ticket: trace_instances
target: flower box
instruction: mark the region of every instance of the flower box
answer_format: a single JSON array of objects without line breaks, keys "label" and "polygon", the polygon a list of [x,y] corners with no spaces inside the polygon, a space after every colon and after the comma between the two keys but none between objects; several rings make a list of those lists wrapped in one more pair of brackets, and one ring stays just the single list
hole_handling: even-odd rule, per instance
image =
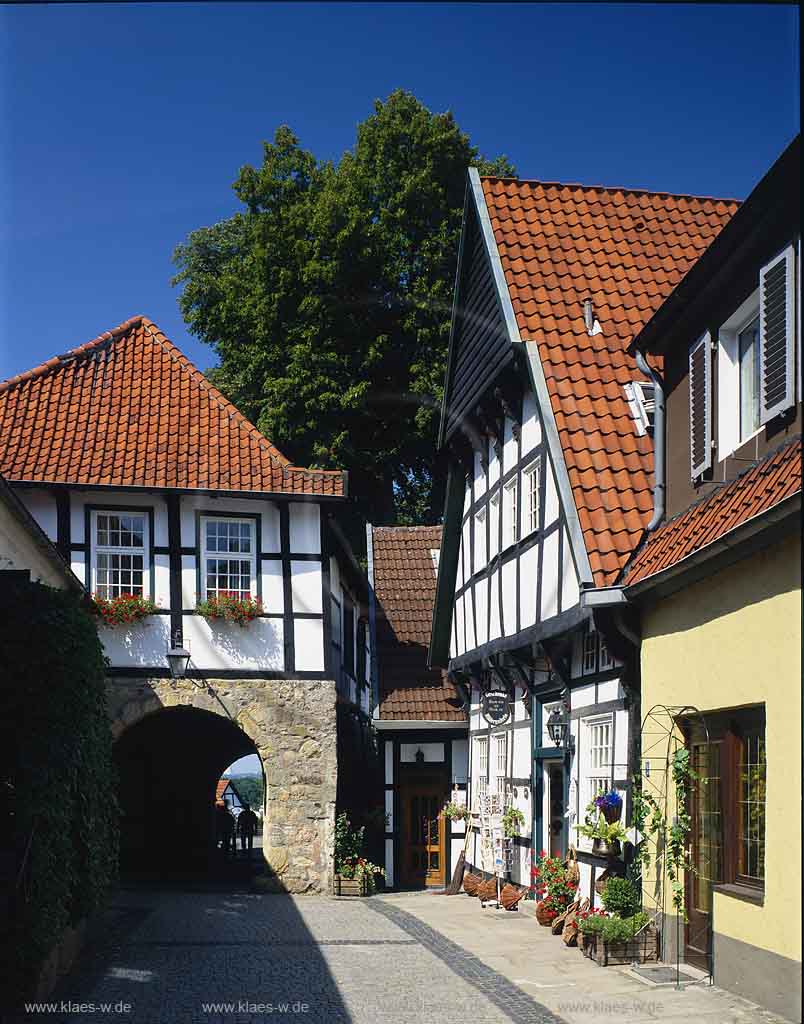
[{"label": "flower box", "polygon": [[357,878],[345,878],[338,874],[335,874],[333,890],[335,896],[354,896],[361,897],[370,895],[369,879],[365,874]]},{"label": "flower box", "polygon": [[653,925],[649,925],[630,940],[614,942],[603,941],[599,936],[590,936],[594,941],[594,948],[588,955],[596,961],[599,966],[620,965],[626,965],[636,962],[642,963],[658,960],[658,934],[656,929]]}]

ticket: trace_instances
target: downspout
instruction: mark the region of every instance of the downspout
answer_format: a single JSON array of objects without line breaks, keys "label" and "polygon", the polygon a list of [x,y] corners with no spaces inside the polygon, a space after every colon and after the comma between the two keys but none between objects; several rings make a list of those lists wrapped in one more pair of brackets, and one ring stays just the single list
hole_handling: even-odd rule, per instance
[{"label": "downspout", "polygon": [[665,403],[664,382],[657,372],[649,365],[642,351],[637,350],[635,354],[636,363],[639,369],[649,377],[654,386],[654,467],[655,471],[653,497],[654,510],[652,518],[645,528],[647,533],[654,531],[664,518],[665,512]]},{"label": "downspout", "polygon": [[372,702],[371,717],[377,713],[379,706],[379,684],[378,675],[377,642],[376,601],[374,587],[373,525],[367,522],[366,527],[367,557],[367,575],[368,579],[370,655],[370,671]]}]

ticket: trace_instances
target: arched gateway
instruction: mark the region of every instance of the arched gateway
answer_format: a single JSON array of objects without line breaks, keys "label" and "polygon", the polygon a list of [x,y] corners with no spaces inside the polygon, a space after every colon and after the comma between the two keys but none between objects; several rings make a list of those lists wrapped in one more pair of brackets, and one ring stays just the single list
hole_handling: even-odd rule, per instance
[{"label": "arched gateway", "polygon": [[107,698],[119,775],[122,818],[121,861],[123,867],[185,864],[196,867],[208,862],[214,845],[213,805],[215,785],[223,770],[238,757],[257,752],[263,766],[266,784],[263,850],[268,863],[287,892],[327,891],[330,886],[337,770],[334,683],[322,680],[141,680],[113,677],[108,681]]},{"label": "arched gateway", "polygon": [[[327,891],[332,870],[337,769],[337,721],[358,721],[365,732],[371,712],[367,618],[368,583],[345,537],[356,533],[343,472],[296,467],[205,378],[149,319],[138,315],[95,339],[0,386],[0,471],[84,584],[103,617],[98,630],[108,662],[108,702],[121,776],[128,856],[146,856],[152,839],[179,832],[191,839],[195,857],[203,852],[212,781],[240,751],[259,753],[267,780],[264,852],[286,890]],[[168,651],[189,651],[185,678],[173,680]],[[356,746],[341,739],[342,760],[347,762]],[[163,839],[163,856],[174,853]]]}]

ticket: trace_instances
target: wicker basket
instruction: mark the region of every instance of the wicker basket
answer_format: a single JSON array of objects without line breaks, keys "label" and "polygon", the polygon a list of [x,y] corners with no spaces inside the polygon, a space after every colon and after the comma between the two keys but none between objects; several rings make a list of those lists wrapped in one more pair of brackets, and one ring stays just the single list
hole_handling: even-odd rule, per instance
[{"label": "wicker basket", "polygon": [[516,910],[520,901],[525,895],[527,890],[521,889],[510,883],[506,883],[503,887],[500,896],[500,902],[506,910]]},{"label": "wicker basket", "polygon": [[543,899],[536,904],[535,915],[538,923],[543,926],[550,926],[554,920],[553,913],[545,904]]},{"label": "wicker basket", "polygon": [[466,894],[470,896],[477,896],[479,886],[481,882],[481,877],[470,872],[464,873],[463,883],[463,887]]},{"label": "wicker basket", "polygon": [[493,876],[487,880],[481,882],[478,888],[477,893],[478,898],[482,901],[497,900],[497,878]]}]

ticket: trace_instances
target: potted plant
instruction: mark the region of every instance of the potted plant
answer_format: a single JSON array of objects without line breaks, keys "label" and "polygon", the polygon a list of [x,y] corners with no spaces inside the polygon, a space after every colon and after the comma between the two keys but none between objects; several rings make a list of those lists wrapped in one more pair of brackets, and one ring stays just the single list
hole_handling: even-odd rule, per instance
[{"label": "potted plant", "polygon": [[603,922],[609,918],[605,910],[598,908],[581,911],[575,921],[575,926],[578,931],[578,948],[585,957],[593,958],[595,954],[596,939],[603,927]]},{"label": "potted plant", "polygon": [[[618,818],[622,807],[622,801],[618,794],[612,793],[602,794],[587,805],[585,819],[582,824],[574,826],[579,834],[593,840],[593,852],[610,857],[617,857],[620,853],[620,844],[627,840],[627,833]],[[607,802],[613,795],[619,803],[615,801]],[[602,803],[598,804],[599,799]]]},{"label": "potted plant", "polygon": [[516,808],[509,806],[505,810],[502,816],[503,833],[506,838],[511,839],[519,834],[519,830],[525,823],[525,817],[523,812]]},{"label": "potted plant", "polygon": [[263,608],[260,598],[243,598],[233,593],[227,592],[221,592],[206,599],[197,602],[196,611],[208,621],[222,620],[236,623],[242,627],[262,614]]},{"label": "potted plant", "polygon": [[654,961],[658,959],[658,938],[656,930],[647,913],[641,911],[627,918],[612,916],[604,921],[596,940],[594,955],[596,962],[601,966],[629,964],[635,962]]},{"label": "potted plant", "polygon": [[470,816],[470,810],[464,805],[460,805],[451,801],[444,806],[443,813],[445,818],[452,821],[468,820]]},{"label": "potted plant", "polygon": [[553,922],[576,899],[578,883],[567,878],[565,865],[559,857],[549,857],[543,849],[535,861],[531,872],[534,892],[537,900],[536,915],[538,923],[549,927]]},{"label": "potted plant", "polygon": [[92,596],[93,609],[95,613],[102,618],[105,625],[111,627],[130,624],[141,620],[157,611],[157,606],[152,600],[135,595],[124,593],[112,598],[105,598],[96,594]]},{"label": "potted plant", "polygon": [[609,823],[613,823],[619,821],[621,815],[623,803],[621,796],[616,790],[612,790],[599,793],[593,802],[601,816]]},{"label": "potted plant", "polygon": [[610,877],[604,884],[601,894],[602,904],[610,914],[622,918],[629,918],[636,914],[642,909],[641,894],[637,888],[629,879],[620,877]]},{"label": "potted plant", "polygon": [[362,855],[365,833],[365,826],[358,829],[353,828],[346,814],[342,813],[336,818],[335,833],[335,865],[334,894],[341,896],[368,896],[376,890],[376,876],[386,877],[384,869],[372,863]]}]

